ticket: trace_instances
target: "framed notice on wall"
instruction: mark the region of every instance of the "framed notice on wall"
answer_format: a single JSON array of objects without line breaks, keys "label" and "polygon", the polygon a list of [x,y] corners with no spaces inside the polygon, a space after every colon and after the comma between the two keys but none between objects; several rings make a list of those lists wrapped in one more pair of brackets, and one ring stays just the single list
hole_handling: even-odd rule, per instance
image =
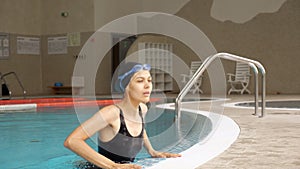
[{"label": "framed notice on wall", "polygon": [[80,36],[80,32],[76,32],[72,33],[69,33],[67,34],[68,38],[68,46],[80,46],[80,41],[81,43],[80,39],[81,37]]},{"label": "framed notice on wall", "polygon": [[5,33],[0,33],[0,59],[8,59],[9,57],[9,34]]},{"label": "framed notice on wall", "polygon": [[49,37],[48,40],[48,54],[67,54],[67,43],[68,41],[67,36],[63,36],[59,37]]},{"label": "framed notice on wall", "polygon": [[36,37],[23,37],[19,36],[18,38],[17,36],[17,54],[24,54],[39,55],[40,53],[40,38]]}]

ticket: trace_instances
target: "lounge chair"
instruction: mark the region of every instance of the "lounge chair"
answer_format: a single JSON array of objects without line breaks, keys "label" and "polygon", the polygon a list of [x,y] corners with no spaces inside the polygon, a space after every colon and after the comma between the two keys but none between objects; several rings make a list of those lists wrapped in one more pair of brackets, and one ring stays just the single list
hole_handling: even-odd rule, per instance
[{"label": "lounge chair", "polygon": [[246,92],[249,94],[251,94],[250,90],[247,89],[249,84],[250,76],[250,68],[248,64],[240,62],[236,62],[236,65],[235,74],[228,73],[228,83],[229,83],[231,88],[229,89],[228,94],[229,95],[233,92],[237,92],[241,94],[243,94]]},{"label": "lounge chair", "polygon": [[[184,78],[182,78],[182,83],[186,84],[192,77],[199,67],[201,66],[202,62],[200,61],[192,61],[191,64],[189,74],[182,74],[180,75]],[[200,89],[202,82],[202,77],[201,75],[193,86],[190,91],[194,94],[198,92],[202,94],[204,92]]]}]

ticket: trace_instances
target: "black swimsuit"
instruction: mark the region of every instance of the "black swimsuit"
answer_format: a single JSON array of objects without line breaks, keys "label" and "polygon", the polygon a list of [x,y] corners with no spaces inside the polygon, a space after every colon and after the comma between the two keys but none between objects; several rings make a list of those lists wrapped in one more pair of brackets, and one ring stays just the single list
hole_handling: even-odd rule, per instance
[{"label": "black swimsuit", "polygon": [[117,163],[126,163],[133,162],[135,158],[135,157],[142,148],[143,143],[144,123],[144,122],[141,109],[139,106],[139,114],[142,120],[142,129],[141,133],[137,136],[132,136],[127,129],[124,117],[122,110],[118,107],[120,110],[120,128],[118,132],[115,137],[111,140],[107,142],[102,142],[102,141],[98,139],[98,152],[108,158]]}]

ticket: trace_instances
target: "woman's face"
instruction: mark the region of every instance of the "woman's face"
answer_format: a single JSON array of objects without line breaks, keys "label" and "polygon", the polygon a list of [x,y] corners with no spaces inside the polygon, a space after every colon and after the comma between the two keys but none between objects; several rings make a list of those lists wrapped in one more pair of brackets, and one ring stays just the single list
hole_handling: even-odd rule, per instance
[{"label": "woman's face", "polygon": [[150,99],[150,95],[152,91],[152,78],[150,72],[147,70],[143,70],[136,72],[132,77],[128,86],[128,93],[131,98],[139,102],[147,103]]}]

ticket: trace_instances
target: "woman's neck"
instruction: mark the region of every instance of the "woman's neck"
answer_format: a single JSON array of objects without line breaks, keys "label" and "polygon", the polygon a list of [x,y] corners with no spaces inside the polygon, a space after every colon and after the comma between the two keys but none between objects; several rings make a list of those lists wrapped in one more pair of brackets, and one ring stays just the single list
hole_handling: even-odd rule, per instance
[{"label": "woman's neck", "polygon": [[129,97],[124,97],[123,99],[118,105],[122,107],[123,111],[125,111],[125,113],[129,115],[136,116],[138,112],[138,108],[140,103],[139,102],[135,102],[128,98]]}]

